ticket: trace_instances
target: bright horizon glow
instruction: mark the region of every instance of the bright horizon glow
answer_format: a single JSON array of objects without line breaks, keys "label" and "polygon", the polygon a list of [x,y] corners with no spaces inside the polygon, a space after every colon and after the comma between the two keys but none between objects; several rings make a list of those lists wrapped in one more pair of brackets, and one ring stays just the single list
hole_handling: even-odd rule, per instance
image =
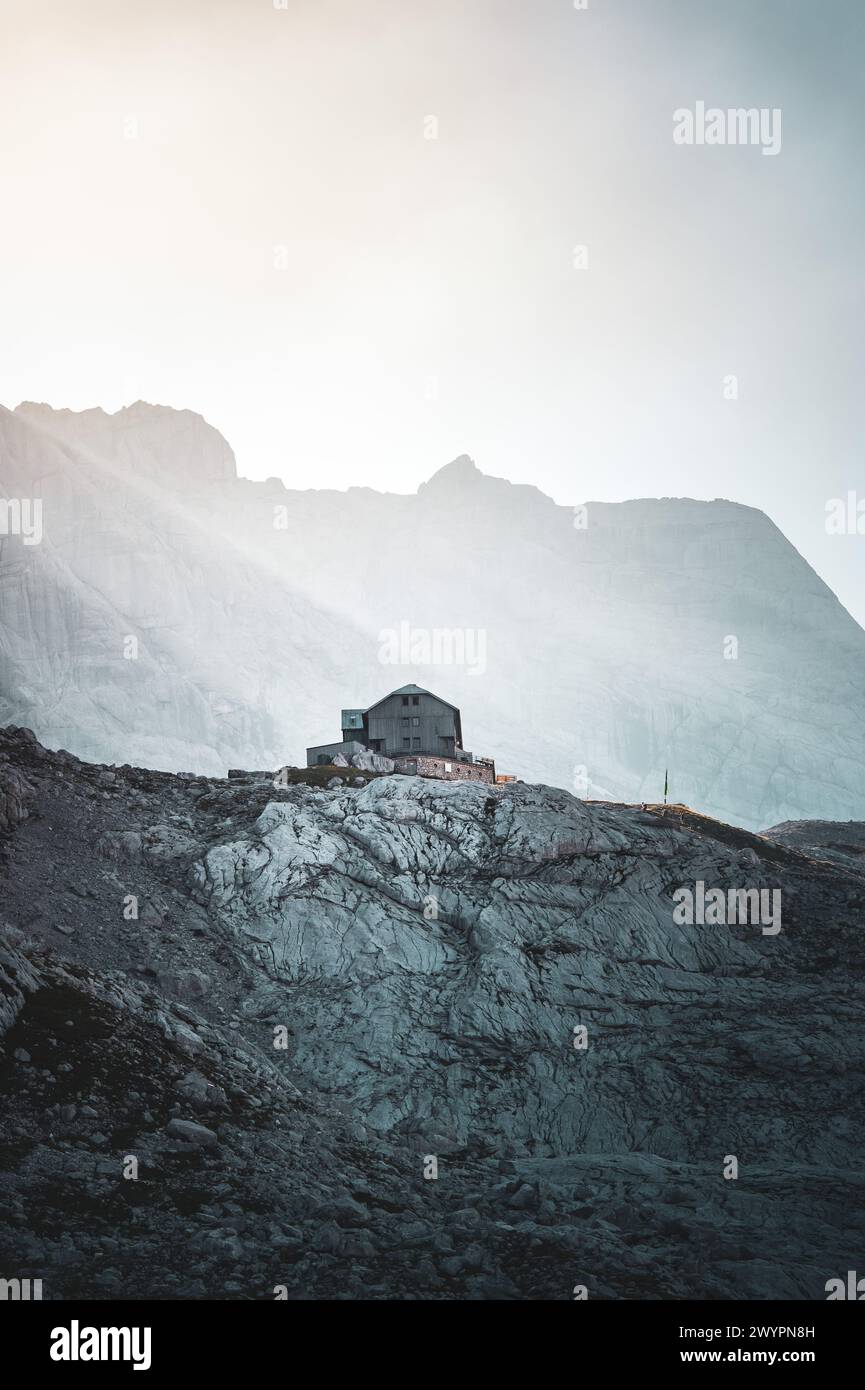
[{"label": "bright horizon glow", "polygon": [[[764,510],[864,625],[865,536],[827,536],[826,502],[865,489],[861,452],[862,333],[856,295],[863,219],[860,142],[865,11],[849,1],[729,0],[720,16],[713,0],[591,0],[588,12],[559,0],[443,0],[433,8],[417,0],[298,0],[283,12],[264,0],[191,0],[120,8],[106,0],[6,0],[0,25],[0,150],[5,216],[0,232],[5,278],[0,400],[115,411],[137,399],[198,411],[233,447],[242,477],[281,476],[290,488],[365,486],[409,494],[452,458],[467,453],[484,473],[534,485],[563,505],[654,496],[723,497]],[[672,111],[702,99],[717,105],[783,108],[784,148],[771,160],[752,148],[681,148],[672,143]],[[738,376],[740,399],[724,400],[723,378]],[[576,244],[588,246],[588,269],[573,268]],[[438,139],[423,138],[429,115],[439,120]]]}]

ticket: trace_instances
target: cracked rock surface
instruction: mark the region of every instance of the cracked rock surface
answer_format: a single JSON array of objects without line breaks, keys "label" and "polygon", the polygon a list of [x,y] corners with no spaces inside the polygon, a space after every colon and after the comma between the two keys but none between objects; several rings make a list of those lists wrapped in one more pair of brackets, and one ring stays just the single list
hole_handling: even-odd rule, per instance
[{"label": "cracked rock surface", "polygon": [[[568,1298],[583,1284],[592,1298],[825,1298],[825,1282],[862,1262],[864,1180],[861,1173],[865,826],[785,825],[757,836],[680,808],[584,802],[545,786],[493,787],[384,776],[330,790],[235,770],[227,780],[87,764],[41,747],[26,730],[0,729],[0,809],[11,806],[0,839],[0,1267],[6,1277],[43,1278],[44,1297],[293,1298]],[[781,932],[769,936],[758,923],[688,926],[674,920],[674,890],[696,886],[780,890]]]}]

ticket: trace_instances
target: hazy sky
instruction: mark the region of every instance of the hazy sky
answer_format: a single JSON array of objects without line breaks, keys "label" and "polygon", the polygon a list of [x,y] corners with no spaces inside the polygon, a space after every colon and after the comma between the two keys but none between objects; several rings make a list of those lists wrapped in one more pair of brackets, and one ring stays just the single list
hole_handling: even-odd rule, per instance
[{"label": "hazy sky", "polygon": [[[537,485],[563,503],[653,495],[725,496],[763,508],[865,623],[865,535],[826,536],[825,503],[852,490],[865,500],[862,448],[864,0],[592,0],[583,12],[570,0],[291,0],[281,10],[270,0],[0,0],[0,248],[4,282],[0,401],[115,409],[138,398],[197,410],[226,434],[247,476],[281,475],[291,487],[365,485],[407,492],[455,455],[468,451],[484,471]],[[783,147],[776,158],[753,146],[675,146],[672,111],[696,104],[782,109]],[[724,399],[726,375],[738,377],[739,400]],[[574,267],[575,246],[587,246],[588,268]]]}]

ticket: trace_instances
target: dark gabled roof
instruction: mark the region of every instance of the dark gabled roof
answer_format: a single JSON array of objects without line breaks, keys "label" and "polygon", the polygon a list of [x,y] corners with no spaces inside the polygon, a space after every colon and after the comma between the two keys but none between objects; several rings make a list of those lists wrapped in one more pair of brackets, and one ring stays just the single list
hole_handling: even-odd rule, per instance
[{"label": "dark gabled roof", "polygon": [[459,707],[430,691],[413,684],[408,684],[391,692],[368,707],[364,713],[369,713],[387,700],[395,696],[416,695],[426,694],[460,714]]}]

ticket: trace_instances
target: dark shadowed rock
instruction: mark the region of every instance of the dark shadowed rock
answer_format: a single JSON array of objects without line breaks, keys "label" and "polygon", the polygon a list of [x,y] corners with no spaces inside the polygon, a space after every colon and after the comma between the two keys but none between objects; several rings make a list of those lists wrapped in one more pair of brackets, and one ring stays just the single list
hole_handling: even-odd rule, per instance
[{"label": "dark shadowed rock", "polygon": [[170,1138],[176,1139],[195,1146],[213,1148],[217,1146],[218,1140],[216,1133],[212,1130],[196,1122],[182,1119],[173,1118],[166,1127],[166,1132]]},{"label": "dark shadowed rock", "polygon": [[[863,826],[782,826],[762,837],[681,808],[590,804],[552,788],[517,784],[498,790],[400,777],[374,778],[358,789],[199,779],[118,767],[108,796],[96,769],[0,729],[0,764],[28,781],[40,811],[2,833],[0,952],[0,1242],[21,1275],[43,1278],[50,1297],[271,1297],[279,1284],[293,1297],[571,1298],[576,1281],[603,1298],[825,1298],[825,1281],[848,1268],[865,1235],[859,1142],[865,1103],[859,1082],[865,1053]],[[767,935],[759,922],[709,925],[676,920],[674,893],[699,882],[728,892],[751,888],[780,893],[780,930]]]}]

